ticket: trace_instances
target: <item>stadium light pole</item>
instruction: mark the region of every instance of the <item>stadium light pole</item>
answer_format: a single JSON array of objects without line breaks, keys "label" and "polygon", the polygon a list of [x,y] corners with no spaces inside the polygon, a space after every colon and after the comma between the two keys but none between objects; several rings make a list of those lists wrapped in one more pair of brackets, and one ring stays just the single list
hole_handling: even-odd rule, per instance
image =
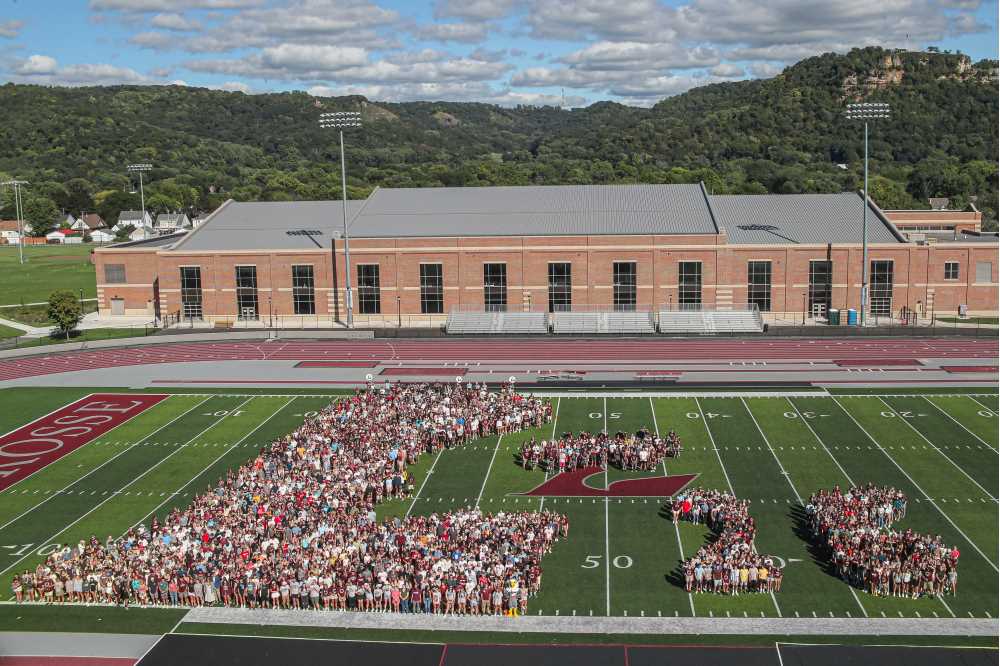
[{"label": "stadium light pole", "polygon": [[859,316],[859,325],[864,328],[866,317],[866,308],[868,300],[868,276],[869,272],[868,261],[868,240],[867,227],[869,166],[868,168],[869,121],[884,119],[890,119],[890,108],[888,103],[867,102],[863,103],[849,103],[846,108],[845,117],[849,120],[863,121],[864,125],[864,195],[862,205],[862,277]]},{"label": "stadium light pole", "polygon": [[25,237],[24,230],[21,188],[25,185],[29,184],[28,181],[20,180],[7,180],[1,183],[3,186],[12,188],[14,194],[15,214],[17,218],[19,239],[18,245],[19,249],[19,263],[24,265],[24,258],[23,249]]},{"label": "stadium light pole", "polygon": [[143,173],[151,170],[152,165],[148,163],[136,163],[127,166],[127,170],[131,173],[138,173],[140,184],[140,191],[142,215],[141,222],[144,223],[145,219],[144,191],[143,182]]},{"label": "stadium light pole", "polygon": [[361,112],[355,112],[345,111],[320,114],[319,123],[322,129],[338,129],[340,145],[343,218],[343,230],[345,261],[345,300],[348,328],[353,328],[353,306],[348,227],[348,215],[346,181],[346,166],[344,146],[344,128],[361,127]]}]

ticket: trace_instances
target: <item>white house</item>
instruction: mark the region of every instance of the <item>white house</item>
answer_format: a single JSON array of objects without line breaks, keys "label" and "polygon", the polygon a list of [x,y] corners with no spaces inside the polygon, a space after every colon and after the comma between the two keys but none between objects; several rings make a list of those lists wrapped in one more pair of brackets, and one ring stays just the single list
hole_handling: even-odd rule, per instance
[{"label": "white house", "polygon": [[185,213],[162,213],[157,216],[155,226],[156,231],[161,235],[167,235],[183,229],[189,229],[193,226],[190,220]]},{"label": "white house", "polygon": [[103,219],[97,213],[82,214],[70,228],[81,231],[85,233],[94,231],[98,229],[102,229],[106,227]]},{"label": "white house", "polygon": [[9,244],[13,245],[20,244],[20,238],[18,222],[17,220],[0,220],[0,245],[5,244]]},{"label": "white house", "polygon": [[66,238],[66,234],[60,230],[56,230],[46,234],[46,242],[50,244],[62,244]]},{"label": "white house", "polygon": [[133,241],[149,239],[157,235],[151,226],[138,226],[129,235],[129,239]]},{"label": "white house", "polygon": [[148,211],[122,210],[119,214],[117,223],[112,227],[112,231],[117,231],[127,226],[153,228],[153,221]]},{"label": "white house", "polygon": [[94,243],[108,243],[114,241],[116,235],[103,229],[98,229],[91,232],[91,237]]},{"label": "white house", "polygon": [[65,217],[61,216],[57,219],[56,224],[57,228],[74,228],[78,220],[71,214],[66,214]]}]

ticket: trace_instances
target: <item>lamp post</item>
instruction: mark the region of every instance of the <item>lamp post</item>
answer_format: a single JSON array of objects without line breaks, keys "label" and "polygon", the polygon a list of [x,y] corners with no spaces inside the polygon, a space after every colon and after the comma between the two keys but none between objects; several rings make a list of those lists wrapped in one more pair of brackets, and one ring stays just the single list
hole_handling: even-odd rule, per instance
[{"label": "lamp post", "polygon": [[0,184],[6,187],[12,187],[14,195],[15,213],[17,218],[19,239],[18,238],[19,256],[19,263],[23,265],[24,261],[23,247],[25,240],[21,191],[21,187],[28,184],[28,181],[18,180],[7,180]]},{"label": "lamp post", "polygon": [[868,298],[868,275],[869,271],[868,262],[867,216],[868,208],[868,127],[869,121],[890,118],[890,108],[888,103],[865,102],[865,103],[849,103],[844,116],[849,120],[858,120],[864,122],[864,195],[862,205],[862,265],[862,273],[861,294],[859,314],[859,324],[862,328],[865,324],[866,309]]},{"label": "lamp post", "polygon": [[344,147],[344,128],[361,127],[361,112],[340,112],[324,113],[320,115],[319,122],[321,128],[338,130],[340,143],[342,193],[344,250],[345,254],[345,300],[348,328],[353,328],[353,303],[351,281],[350,253],[349,248],[347,194],[346,185],[346,167]]},{"label": "lamp post", "polygon": [[397,328],[401,330],[401,298],[398,294],[396,297],[397,307]]},{"label": "lamp post", "polygon": [[148,163],[135,163],[127,166],[127,171],[131,173],[138,173],[139,177],[140,187],[141,206],[142,212],[141,219],[141,223],[144,227],[145,217],[144,192],[143,179],[143,173],[151,170],[152,165]]}]

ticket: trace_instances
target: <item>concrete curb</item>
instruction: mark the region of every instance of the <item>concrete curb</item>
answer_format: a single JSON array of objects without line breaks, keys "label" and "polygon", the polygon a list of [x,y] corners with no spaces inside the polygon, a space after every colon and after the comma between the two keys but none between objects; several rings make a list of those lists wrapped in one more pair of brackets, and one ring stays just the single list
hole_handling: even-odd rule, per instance
[{"label": "concrete curb", "polygon": [[453,616],[412,614],[221,608],[193,608],[184,618],[184,623],[208,623],[321,627],[359,629],[461,631],[535,633],[666,634],[814,635],[998,636],[997,620],[982,618],[900,618],[773,618],[671,617],[528,616],[517,618],[490,616]]},{"label": "concrete curb", "polygon": [[141,657],[162,637],[158,635],[44,632],[0,632],[0,657],[26,656],[120,658],[137,659]]}]

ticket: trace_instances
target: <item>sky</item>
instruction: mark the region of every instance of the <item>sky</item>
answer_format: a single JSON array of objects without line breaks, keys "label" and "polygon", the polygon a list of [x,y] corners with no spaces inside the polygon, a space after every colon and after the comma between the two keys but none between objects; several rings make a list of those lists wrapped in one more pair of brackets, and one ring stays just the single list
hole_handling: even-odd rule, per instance
[{"label": "sky", "polygon": [[58,85],[171,84],[215,88],[250,93],[303,90],[319,96],[361,94],[374,101],[438,100],[578,107],[606,99],[640,107],[712,82],[770,77],[805,57],[867,45],[916,50],[932,46],[968,54],[975,60],[997,57],[997,0],[159,0],[0,0],[0,81]]}]

